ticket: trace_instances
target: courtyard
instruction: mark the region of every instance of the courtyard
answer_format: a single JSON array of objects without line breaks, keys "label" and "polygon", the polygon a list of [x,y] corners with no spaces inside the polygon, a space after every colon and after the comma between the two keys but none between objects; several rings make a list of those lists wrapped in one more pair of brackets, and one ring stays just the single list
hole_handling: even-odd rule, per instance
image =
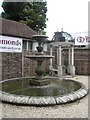
[{"label": "courtyard", "polygon": [[[77,28],[81,26],[85,27],[83,22],[80,26],[82,19],[80,21],[79,26],[76,19],[77,18],[81,18],[80,14],[78,8],[78,6],[80,10],[81,8],[78,3],[70,5],[66,4],[68,7],[65,6],[65,2],[57,5],[56,4],[57,8],[63,8],[59,6],[64,5],[66,9],[70,8],[70,11],[66,11],[71,16],[66,19],[66,12],[64,14],[62,10],[56,9],[52,9],[59,11],[59,15],[53,12],[50,12],[56,15],[53,20],[51,16],[51,18],[57,25],[55,29],[53,24],[50,28],[49,32],[53,35],[51,39],[48,33],[48,24],[45,23],[49,21],[49,25],[53,22],[49,19],[48,12],[48,7],[49,3],[47,1],[32,3],[28,1],[24,3],[10,2],[9,4],[4,0],[2,3],[3,12],[2,10],[0,21],[1,22],[0,41],[0,102],[1,100],[0,107],[0,118],[6,118],[10,119],[19,118],[47,118],[82,118],[88,118],[89,108],[89,92],[90,86],[89,88],[90,64],[90,56],[89,58],[90,49],[89,45],[90,41],[90,30],[84,33],[82,27],[79,33]],[[60,33],[58,28],[62,27],[62,25],[64,29],[69,31],[70,33],[63,31],[63,28],[62,28]],[[76,13],[71,13],[71,6],[75,9]],[[83,19],[88,17],[83,14],[84,18]],[[76,16],[79,12],[80,17]],[[62,22],[61,18],[65,18]],[[75,27],[72,23],[76,23]],[[73,32],[72,25],[75,30]],[[59,19],[59,25],[57,23]],[[85,3],[83,8],[85,8]],[[73,6],[77,7],[77,9]]]},{"label": "courtyard", "polygon": [[[1,103],[2,109],[2,118],[88,118],[88,96],[89,94],[82,99],[76,101],[72,103],[65,104],[52,106],[44,107],[40,107],[24,106],[20,106],[14,105],[3,103]],[[89,76],[83,76],[77,75],[73,78],[68,78],[70,79],[74,79],[72,80],[78,81],[84,84],[86,87],[86,88],[90,87],[88,85]]]}]

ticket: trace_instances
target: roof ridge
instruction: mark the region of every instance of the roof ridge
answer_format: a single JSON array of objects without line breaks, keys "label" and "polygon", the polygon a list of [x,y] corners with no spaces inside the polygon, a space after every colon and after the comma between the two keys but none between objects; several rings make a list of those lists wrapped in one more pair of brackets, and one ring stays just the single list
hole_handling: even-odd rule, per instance
[{"label": "roof ridge", "polygon": [[26,23],[22,23],[18,21],[8,19],[2,18],[0,18],[1,19],[3,19],[7,21],[14,22],[18,24],[19,24],[19,23],[24,25]]},{"label": "roof ridge", "polygon": [[18,36],[24,38],[32,38],[32,35],[37,35],[38,33],[31,28],[30,28],[25,24],[15,21],[3,18],[0,18],[1,21],[2,19],[2,35],[7,35],[14,36]]}]

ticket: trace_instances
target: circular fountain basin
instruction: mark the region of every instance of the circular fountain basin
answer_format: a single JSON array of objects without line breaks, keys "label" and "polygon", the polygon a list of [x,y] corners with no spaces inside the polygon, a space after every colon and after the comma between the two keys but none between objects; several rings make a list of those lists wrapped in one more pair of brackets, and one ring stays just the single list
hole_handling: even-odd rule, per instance
[{"label": "circular fountain basin", "polygon": [[31,86],[30,84],[30,80],[33,78],[16,78],[14,79],[10,79],[3,81],[0,82],[0,83],[2,86],[2,90],[0,90],[0,99],[5,102],[17,104],[28,105],[42,106],[53,105],[65,103],[74,101],[84,97],[86,94],[87,96],[88,91],[82,83],[67,79],[61,79],[63,80],[52,78],[47,78],[50,79],[50,84],[45,86]]}]

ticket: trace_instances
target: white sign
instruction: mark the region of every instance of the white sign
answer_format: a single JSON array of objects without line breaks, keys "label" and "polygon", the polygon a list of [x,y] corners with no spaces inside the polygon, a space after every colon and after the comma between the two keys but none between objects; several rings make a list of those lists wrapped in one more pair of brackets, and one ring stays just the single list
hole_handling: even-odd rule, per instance
[{"label": "white sign", "polygon": [[76,37],[75,40],[75,45],[90,45],[90,37],[88,36],[83,37],[79,36],[80,37]]},{"label": "white sign", "polygon": [[12,37],[4,36],[0,35],[0,52],[14,52],[18,53],[22,52],[22,39],[20,38]]}]

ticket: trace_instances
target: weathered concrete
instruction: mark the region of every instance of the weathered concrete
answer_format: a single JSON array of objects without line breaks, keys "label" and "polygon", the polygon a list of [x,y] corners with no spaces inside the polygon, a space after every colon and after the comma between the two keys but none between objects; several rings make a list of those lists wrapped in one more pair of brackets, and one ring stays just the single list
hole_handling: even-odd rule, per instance
[{"label": "weathered concrete", "polygon": [[[45,119],[51,118],[63,120],[61,119],[64,118],[68,120],[70,120],[70,118],[75,119],[73,118],[77,119],[75,118],[82,120],[86,120],[85,118],[89,119],[88,118],[88,113],[90,113],[88,108],[89,102],[89,101],[88,97],[90,93],[85,97],[84,98],[72,103],[67,104],[63,105],[65,104],[60,105],[45,107],[24,106],[19,106],[15,105],[7,104],[2,103],[2,117],[5,118],[12,118],[12,117],[17,119],[18,118],[22,118],[20,119],[25,118],[23,119],[28,118],[28,119],[33,118],[37,118],[38,120],[40,119],[47,118]],[[76,81],[78,81],[84,84],[87,88],[88,90],[88,76],[83,76],[79,75],[81,76],[77,76],[73,78]],[[73,99],[72,95],[71,98]],[[76,97],[75,95],[74,97]],[[23,100],[22,101],[23,103]]]},{"label": "weathered concrete", "polygon": [[[0,100],[11,103],[18,104],[29,105],[42,106],[53,105],[65,103],[71,102],[82,98],[86,95],[87,95],[88,91],[85,86],[81,83],[81,88],[78,89],[78,90],[67,94],[55,96],[26,96],[22,95],[10,94],[3,91],[0,91]],[[3,82],[5,82],[4,80]]]}]

